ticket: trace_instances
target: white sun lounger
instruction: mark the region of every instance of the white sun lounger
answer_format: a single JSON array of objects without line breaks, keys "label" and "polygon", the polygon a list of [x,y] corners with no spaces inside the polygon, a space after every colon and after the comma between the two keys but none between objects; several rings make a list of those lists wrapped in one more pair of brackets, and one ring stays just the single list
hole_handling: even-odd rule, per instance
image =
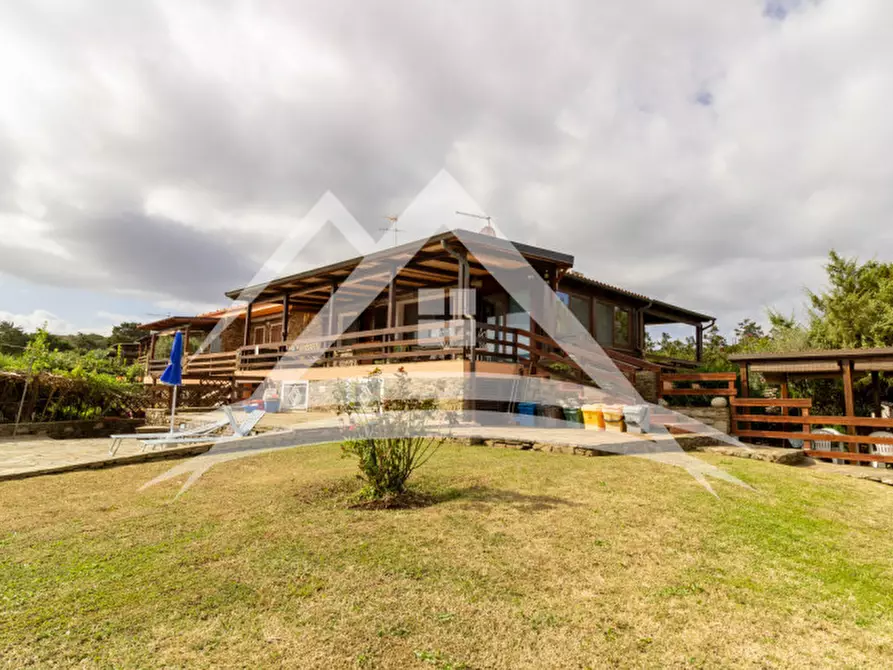
[{"label": "white sun lounger", "polygon": [[220,442],[248,436],[256,427],[265,414],[264,410],[256,410],[248,413],[246,418],[240,423],[237,422],[231,408],[227,406],[222,409],[226,415],[225,425],[229,424],[233,433],[215,436],[207,435],[203,436],[199,435],[167,434],[144,441],[144,448],[172,445]]},{"label": "white sun lounger", "polygon": [[[143,442],[149,440],[167,437],[180,437],[184,438],[197,437],[210,434],[226,427],[232,423],[228,417],[217,421],[205,424],[188,429],[172,432],[121,434],[111,435],[112,443],[109,449],[109,455],[115,455],[120,446],[121,441],[125,439],[134,439]],[[142,451],[145,451],[146,447],[144,443]]]}]

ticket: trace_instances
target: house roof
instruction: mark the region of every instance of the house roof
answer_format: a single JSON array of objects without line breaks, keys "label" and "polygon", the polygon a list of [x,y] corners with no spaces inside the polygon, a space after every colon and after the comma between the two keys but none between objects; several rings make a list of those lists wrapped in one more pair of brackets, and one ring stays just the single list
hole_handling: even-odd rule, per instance
[{"label": "house roof", "polygon": [[[401,288],[411,289],[440,284],[447,286],[455,282],[456,262],[440,248],[442,242],[458,241],[456,232],[448,231],[429,238],[391,247],[368,255],[355,257],[302,272],[280,277],[266,284],[252,285],[228,291],[225,296],[235,300],[244,294],[252,296],[251,301],[278,300],[288,292],[292,306],[313,309],[321,308],[331,295],[331,287],[347,278],[360,263],[369,266],[381,265],[383,269],[397,260],[407,262],[394,282]],[[562,281],[570,280],[596,287],[606,292],[641,301],[646,325],[677,323],[699,324],[712,321],[714,317],[596,280],[571,270],[575,258],[569,254],[518,242],[510,242],[527,261],[551,263],[569,270]],[[461,236],[473,238],[475,242],[494,249],[505,245],[505,241],[482,233],[460,230]],[[484,276],[489,273],[470,256],[471,276]],[[233,310],[220,310],[203,315],[219,318],[233,314]],[[259,305],[255,304],[252,312],[257,316]]]},{"label": "house roof", "polygon": [[[285,293],[301,293],[298,298],[320,307],[328,298],[331,285],[345,279],[361,262],[368,268],[380,263],[384,269],[395,261],[406,261],[406,266],[397,279],[397,284],[409,288],[431,285],[432,279],[437,279],[439,273],[448,272],[451,276],[439,275],[446,285],[455,281],[456,262],[441,248],[441,242],[459,242],[455,232],[449,231],[428,238],[395,246],[364,256],[356,257],[299,273],[278,278],[267,284],[249,286],[227,291],[226,296],[235,300],[245,293],[253,296],[253,300],[281,298]],[[573,265],[574,259],[572,255],[517,242],[511,242],[517,250],[526,260],[534,262],[546,262],[569,268]],[[462,235],[488,247],[500,248],[505,241],[484,234],[461,230]],[[472,275],[487,275],[486,271],[471,256],[470,261]]]},{"label": "house roof", "polygon": [[566,274],[564,279],[575,280],[581,283],[599,288],[606,292],[624,296],[643,303],[646,325],[656,325],[670,323],[678,323],[699,324],[714,321],[715,317],[684,308],[597,280],[588,277],[577,271],[571,271]]}]

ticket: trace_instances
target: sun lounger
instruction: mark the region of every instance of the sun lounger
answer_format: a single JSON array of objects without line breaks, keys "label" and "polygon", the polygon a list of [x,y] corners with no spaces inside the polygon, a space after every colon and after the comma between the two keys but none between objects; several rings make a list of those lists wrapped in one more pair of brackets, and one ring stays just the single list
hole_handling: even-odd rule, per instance
[{"label": "sun lounger", "polygon": [[[122,434],[111,435],[112,443],[109,449],[109,454],[114,456],[120,446],[121,441],[125,439],[132,439],[143,441],[168,437],[177,437],[188,438],[208,435],[231,424],[229,417],[181,431],[150,433]],[[145,451],[145,443],[142,450]]]},{"label": "sun lounger", "polygon": [[248,413],[246,418],[239,424],[236,419],[230,407],[226,406],[222,409],[226,415],[225,425],[229,425],[233,433],[214,436],[210,435],[203,436],[199,435],[168,434],[150,439],[144,441],[144,447],[154,447],[172,445],[218,442],[230,440],[248,436],[256,427],[265,414],[264,410],[256,410]]}]

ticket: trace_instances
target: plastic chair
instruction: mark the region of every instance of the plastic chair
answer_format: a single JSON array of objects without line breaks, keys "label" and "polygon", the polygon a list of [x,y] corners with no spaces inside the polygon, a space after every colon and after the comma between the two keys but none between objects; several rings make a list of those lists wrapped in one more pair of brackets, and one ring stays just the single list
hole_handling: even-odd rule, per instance
[{"label": "plastic chair", "polygon": [[[818,451],[843,451],[842,444],[838,442],[823,441],[814,441],[812,449]],[[812,432],[819,434],[835,435],[839,436],[843,434],[841,432],[833,428],[822,428]],[[831,459],[832,463],[837,464],[841,464],[845,462],[840,459]]]},{"label": "plastic chair", "polygon": [[[887,456],[893,456],[893,444],[871,444],[870,447],[871,452],[875,454]],[[893,432],[887,431],[875,431],[870,434],[869,437],[889,437],[893,438]],[[871,464],[873,467],[878,468],[882,466],[890,467],[891,463],[881,463],[877,461],[872,461]]]}]

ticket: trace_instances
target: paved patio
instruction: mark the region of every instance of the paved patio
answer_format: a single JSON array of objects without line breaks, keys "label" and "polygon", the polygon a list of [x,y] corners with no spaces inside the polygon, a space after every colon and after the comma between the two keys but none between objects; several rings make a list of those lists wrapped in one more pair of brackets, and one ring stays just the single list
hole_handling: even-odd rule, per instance
[{"label": "paved patio", "polygon": [[0,480],[15,479],[45,474],[52,474],[87,468],[96,468],[170,458],[178,458],[199,454],[208,450],[209,445],[192,445],[185,447],[141,453],[139,443],[129,440],[124,442],[114,457],[109,456],[108,451],[110,443],[110,438],[80,439],[53,439],[41,437],[0,438]]}]

